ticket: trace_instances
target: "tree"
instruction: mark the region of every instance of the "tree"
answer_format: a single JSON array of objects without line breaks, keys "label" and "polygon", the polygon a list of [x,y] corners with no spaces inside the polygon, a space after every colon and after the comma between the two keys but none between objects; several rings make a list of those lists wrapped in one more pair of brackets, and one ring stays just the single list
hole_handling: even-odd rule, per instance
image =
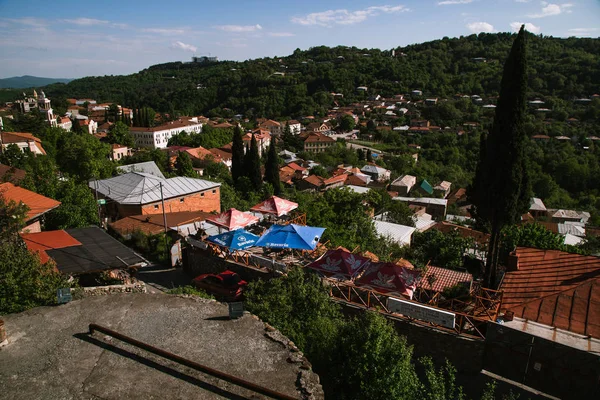
[{"label": "tree", "polygon": [[360,161],[364,161],[365,159],[365,153],[363,149],[362,148],[358,148],[357,151],[358,160]]},{"label": "tree", "polygon": [[250,146],[246,153],[244,161],[244,172],[246,177],[248,177],[255,190],[259,190],[262,184],[262,179],[260,167],[260,159],[257,142],[254,134],[252,134]]},{"label": "tree", "polygon": [[0,163],[17,168],[23,168],[26,155],[19,147],[17,144],[12,143],[7,146],[4,150],[0,152]]},{"label": "tree", "polygon": [[340,122],[339,126],[342,131],[347,132],[353,130],[356,124],[354,118],[350,115],[345,114],[340,118]]},{"label": "tree", "polygon": [[408,207],[407,203],[400,201],[390,201],[387,207],[388,217],[391,221],[391,222],[407,226],[415,226],[415,223],[413,219],[413,211]]},{"label": "tree", "polygon": [[111,126],[108,132],[107,137],[109,143],[113,143],[120,144],[125,146],[132,147],[135,145],[135,141],[133,137],[130,133],[129,127],[125,123],[121,121],[117,121],[114,125]]},{"label": "tree", "polygon": [[69,282],[66,277],[56,271],[52,262],[41,264],[38,256],[31,253],[28,249],[18,233],[24,226],[24,219],[28,209],[23,205],[17,205],[14,201],[6,202],[4,198],[0,196],[0,283],[0,314],[20,312],[36,306],[56,304],[56,289],[70,287],[74,284]]},{"label": "tree", "polygon": [[275,141],[273,138],[270,143],[269,149],[267,154],[267,158],[265,166],[265,181],[271,184],[275,195],[279,195],[281,192],[281,183],[279,177],[279,168],[278,157],[276,149]]},{"label": "tree", "polygon": [[244,146],[242,136],[242,131],[240,127],[236,126],[234,130],[233,136],[232,149],[232,162],[231,171],[234,182],[238,181],[238,178],[244,175]]},{"label": "tree", "polygon": [[366,154],[366,161],[369,162],[373,162],[372,153],[371,149],[367,149]]},{"label": "tree", "polygon": [[194,170],[192,160],[187,152],[179,152],[175,164],[175,169],[178,176],[191,177],[196,177],[197,175]]},{"label": "tree", "polygon": [[488,136],[482,135],[480,156],[474,181],[469,191],[470,200],[474,206],[473,213],[480,224],[490,227],[491,235],[485,269],[484,283],[487,288],[495,285],[500,245],[500,233],[504,226],[517,222],[520,216],[528,209],[530,192],[524,149],[527,137],[524,128],[526,112],[526,98],[527,86],[525,30],[522,26],[514,42],[504,68],[500,92],[493,125]]}]

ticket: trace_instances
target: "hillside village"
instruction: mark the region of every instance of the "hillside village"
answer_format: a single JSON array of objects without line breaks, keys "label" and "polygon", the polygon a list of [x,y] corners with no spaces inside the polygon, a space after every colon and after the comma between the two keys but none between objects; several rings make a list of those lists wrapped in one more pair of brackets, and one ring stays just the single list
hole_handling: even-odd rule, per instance
[{"label": "hillside village", "polygon": [[[483,285],[483,271],[490,239],[489,229],[477,222],[469,195],[471,175],[450,165],[433,170],[431,157],[460,159],[444,141],[476,154],[480,138],[491,126],[499,97],[473,93],[444,96],[419,88],[386,97],[368,86],[357,85],[352,92],[328,92],[330,103],[323,115],[255,116],[236,109],[217,116],[185,115],[90,98],[66,98],[59,115],[41,87],[0,108],[0,193],[5,209],[26,206],[18,233],[30,252],[68,282],[76,281],[83,297],[109,292],[144,292],[152,289],[139,272],[159,265],[177,270],[190,282],[199,275],[234,271],[247,281],[281,279],[297,268],[316,273],[334,302],[350,309],[376,310],[386,318],[413,330],[409,342],[424,331],[449,337],[447,344],[470,340],[481,346],[490,345],[498,363],[479,357],[474,363],[512,380],[512,373],[500,367],[518,350],[500,350],[489,343],[502,337],[504,326],[521,340],[539,340],[552,351],[570,355],[560,365],[538,354],[534,369],[589,377],[577,393],[592,393],[598,367],[576,365],[577,360],[596,360],[600,346],[600,311],[598,301],[600,263],[598,202],[566,201],[568,192],[537,180],[528,207],[515,226],[507,228],[500,273],[491,288]],[[596,123],[600,94],[589,93],[566,100],[577,113],[559,118],[543,96],[534,95],[527,100],[527,114],[547,132],[530,132],[528,147],[540,160],[556,149],[597,160],[600,139],[589,126]],[[44,186],[43,161],[56,156],[56,165],[76,160],[70,171],[56,166],[52,178],[59,185],[79,184],[78,198]],[[566,389],[549,376],[530,383],[536,390],[563,397]],[[451,127],[443,113],[454,107],[468,109]],[[466,368],[467,362],[448,348],[437,355]],[[90,166],[76,155],[89,150],[95,164]],[[277,242],[280,229],[295,240]],[[79,148],[66,149],[71,139],[83,141]],[[585,177],[592,183],[597,166],[592,166]],[[481,56],[468,60],[476,64],[492,62]],[[29,124],[35,128],[28,132],[14,131]],[[425,355],[426,342],[414,346]],[[237,141],[242,144],[242,154],[236,154]],[[243,170],[234,169],[242,156]],[[362,98],[348,103],[343,98]],[[341,55],[336,62],[347,62]]]}]

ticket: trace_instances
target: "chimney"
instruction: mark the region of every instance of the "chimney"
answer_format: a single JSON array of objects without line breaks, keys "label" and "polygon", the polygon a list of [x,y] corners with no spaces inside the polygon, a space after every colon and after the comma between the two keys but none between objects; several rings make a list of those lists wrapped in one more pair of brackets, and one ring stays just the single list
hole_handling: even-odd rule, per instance
[{"label": "chimney", "polygon": [[506,270],[509,271],[515,271],[519,270],[519,266],[518,257],[515,250],[508,255],[506,265]]}]

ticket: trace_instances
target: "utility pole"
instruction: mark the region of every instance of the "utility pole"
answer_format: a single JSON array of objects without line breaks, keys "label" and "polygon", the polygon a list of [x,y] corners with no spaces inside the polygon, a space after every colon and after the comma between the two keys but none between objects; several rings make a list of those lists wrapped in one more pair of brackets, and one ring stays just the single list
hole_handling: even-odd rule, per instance
[{"label": "utility pole", "polygon": [[99,223],[99,226],[102,227],[101,212],[100,208],[100,204],[98,202],[98,194],[97,181],[95,177],[94,178],[95,197],[97,207]]},{"label": "utility pole", "polygon": [[169,262],[170,260],[170,250],[168,246],[168,230],[166,213],[164,199],[163,188],[163,184],[161,181],[160,186],[161,198],[163,214],[164,227],[165,231],[165,242],[166,258]]}]

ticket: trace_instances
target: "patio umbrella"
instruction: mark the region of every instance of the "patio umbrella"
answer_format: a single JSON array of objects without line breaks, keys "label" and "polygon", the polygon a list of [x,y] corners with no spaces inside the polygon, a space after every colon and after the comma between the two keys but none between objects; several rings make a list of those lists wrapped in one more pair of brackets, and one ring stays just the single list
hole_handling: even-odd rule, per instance
[{"label": "patio umbrella", "polygon": [[271,214],[275,215],[279,217],[286,214],[291,211],[297,208],[298,204],[282,198],[276,196],[272,196],[272,197],[254,206],[249,210],[253,211],[258,212],[265,214]]},{"label": "patio umbrella", "polygon": [[371,263],[371,259],[350,252],[344,249],[337,249],[333,250],[329,250],[319,259],[307,265],[307,267],[318,271],[324,275],[333,278],[343,280],[350,280],[357,276],[359,273]]},{"label": "patio umbrella", "polygon": [[273,225],[260,237],[255,246],[262,247],[288,249],[311,250],[315,249],[325,229],[325,228],[302,226],[300,225],[291,224],[287,225]]},{"label": "patio umbrella", "polygon": [[355,280],[356,285],[383,293],[397,293],[412,299],[412,295],[421,276],[421,271],[417,270],[413,270],[390,263],[371,263],[359,279]]},{"label": "patio umbrella", "polygon": [[231,231],[248,226],[257,222],[259,218],[247,212],[243,212],[238,210],[234,208],[232,208],[220,214],[212,216],[206,218],[206,221],[218,226],[223,227]]},{"label": "patio umbrella", "polygon": [[217,235],[209,236],[207,240],[214,243],[228,248],[234,250],[244,250],[254,246],[259,238],[259,236],[253,234],[245,230],[241,229],[238,229],[233,231],[227,232]]}]

